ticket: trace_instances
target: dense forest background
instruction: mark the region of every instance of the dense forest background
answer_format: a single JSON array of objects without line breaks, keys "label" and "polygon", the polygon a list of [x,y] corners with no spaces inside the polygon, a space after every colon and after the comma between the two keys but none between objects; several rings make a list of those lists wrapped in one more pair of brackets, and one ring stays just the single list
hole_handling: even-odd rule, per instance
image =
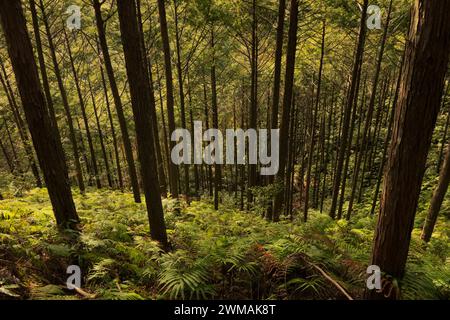
[{"label": "dense forest background", "polygon": [[[450,48],[450,1],[440,0],[379,0],[370,4],[368,0],[168,0],[0,0],[0,202],[0,299],[450,299],[450,198],[446,193],[450,179],[450,78],[446,77]],[[275,176],[263,176],[260,164],[173,164],[171,134],[179,127],[194,132],[194,121],[202,121],[204,129],[279,129],[279,170]],[[71,291],[65,287],[68,265],[81,266],[82,286]],[[369,290],[366,284],[370,264],[381,268],[381,288]],[[76,20],[77,5],[81,14],[81,28],[70,28]]]}]

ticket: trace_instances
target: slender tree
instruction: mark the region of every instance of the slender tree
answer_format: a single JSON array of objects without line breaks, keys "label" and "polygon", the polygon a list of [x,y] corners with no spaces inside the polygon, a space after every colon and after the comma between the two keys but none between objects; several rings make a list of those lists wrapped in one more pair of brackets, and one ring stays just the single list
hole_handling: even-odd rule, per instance
[{"label": "slender tree", "polygon": [[362,10],[359,33],[357,49],[354,60],[350,86],[346,104],[344,111],[342,131],[341,138],[337,160],[336,170],[333,187],[332,202],[330,210],[330,216],[334,219],[336,216],[336,211],[338,203],[338,199],[342,178],[342,173],[348,144],[351,137],[349,137],[351,113],[357,90],[357,83],[361,70],[366,34],[366,24],[367,16],[368,0],[364,0]]},{"label": "slender tree", "polygon": [[[298,6],[298,0],[291,0],[289,33],[288,38],[288,42],[286,64],[285,83],[282,115],[280,129],[280,139],[279,162],[279,170],[277,176],[278,183],[283,183],[285,178],[286,170],[286,164],[288,156],[288,150],[290,118],[290,114],[293,98],[294,74],[297,42]],[[278,221],[282,210],[284,193],[280,191],[275,195],[273,220]]]},{"label": "slender tree", "polygon": [[[172,66],[171,57],[171,53],[165,6],[164,0],[158,0],[158,6],[160,22],[160,27],[163,46],[165,67],[166,85],[166,103],[168,118],[169,139],[175,129],[174,100]],[[179,175],[178,167],[171,161],[169,163],[169,173],[170,191],[173,197],[177,198],[179,193],[178,187]],[[177,142],[170,139],[170,149],[174,148]]]},{"label": "slender tree", "polygon": [[0,65],[3,73],[3,77],[0,73],[0,81],[2,84],[5,94],[7,97],[8,103],[14,119],[16,126],[18,130],[19,136],[24,147],[25,153],[36,181],[36,186],[41,189],[42,183],[38,168],[30,141],[26,126],[23,120],[13,92],[9,81],[7,76],[5,68],[2,61],[0,59]]},{"label": "slender tree", "polygon": [[[56,50],[52,36],[48,19],[43,2],[43,0],[40,0],[40,7],[42,14],[42,18],[44,23],[46,35],[53,65],[53,70],[57,80],[58,86],[60,92],[68,126],[69,126],[69,135],[72,147],[72,150],[74,158],[76,173],[78,185],[82,193],[86,192],[85,191],[85,185],[81,167],[80,158],[74,125],[73,123],[73,119],[70,108],[67,95],[66,88],[65,88],[56,54]],[[55,127],[55,121],[52,121],[54,129]]]},{"label": "slender tree", "polygon": [[70,64],[74,80],[77,93],[82,116],[87,137],[89,150],[91,163],[93,170],[94,177],[98,190],[102,187],[100,179],[100,173],[98,168],[96,152],[95,151],[93,139],[91,134],[91,130],[89,124],[84,97],[82,92],[80,80],[78,74],[77,68],[76,68],[68,36],[64,27],[63,29],[64,37],[66,44]]},{"label": "slender tree", "polygon": [[99,40],[103,61],[109,81],[110,87],[114,102],[121,132],[127,165],[135,202],[140,203],[141,200],[139,184],[133,154],[131,142],[121,99],[117,85],[116,79],[112,65],[112,64],[106,37],[105,22],[102,17],[101,6],[105,1],[101,2],[98,0],[92,0],[95,13],[96,23]]},{"label": "slender tree", "polygon": [[438,185],[435,190],[432,197],[430,206],[426,220],[423,229],[421,237],[425,242],[429,242],[431,238],[437,219],[440,210],[446,193],[448,189],[450,182],[450,146],[448,146],[446,156],[440,173]]},{"label": "slender tree", "polygon": [[145,195],[151,234],[153,239],[159,241],[163,248],[168,249],[168,244],[162,204],[160,194],[154,145],[151,115],[147,107],[151,104],[148,74],[145,66],[144,59],[141,48],[140,33],[135,3],[128,0],[118,0],[117,2],[120,24],[121,36],[125,58],[134,118],[136,125],[136,133],[142,180]]}]

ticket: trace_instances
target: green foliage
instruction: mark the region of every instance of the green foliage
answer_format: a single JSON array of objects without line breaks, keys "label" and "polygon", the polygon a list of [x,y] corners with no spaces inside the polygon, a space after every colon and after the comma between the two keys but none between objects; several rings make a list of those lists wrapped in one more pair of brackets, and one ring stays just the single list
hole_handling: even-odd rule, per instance
[{"label": "green foliage", "polygon": [[[67,299],[86,298],[64,289],[67,265],[78,264],[81,268],[83,277],[82,286],[86,292],[93,293],[97,299],[204,299],[215,298],[244,299],[248,298],[267,299],[330,299],[343,298],[333,285],[312,267],[309,262],[318,265],[343,286],[356,298],[361,297],[365,286],[365,273],[370,256],[375,219],[362,215],[355,215],[352,221],[334,221],[324,214],[312,211],[308,223],[284,221],[270,224],[257,212],[243,212],[236,210],[231,205],[216,212],[209,202],[193,201],[190,205],[170,199],[164,200],[169,235],[174,251],[165,254],[149,237],[147,217],[144,204],[135,204],[131,195],[108,191],[90,191],[84,196],[77,194],[75,199],[82,219],[82,229],[78,239],[57,232],[45,190],[35,190],[26,193],[23,198],[9,199],[0,202],[0,294],[10,298]],[[420,241],[418,229],[413,235],[406,276],[401,283],[403,299],[448,299],[450,292],[449,244],[445,233],[441,233],[426,246]],[[17,266],[19,280],[5,273],[2,261],[9,261]]]}]

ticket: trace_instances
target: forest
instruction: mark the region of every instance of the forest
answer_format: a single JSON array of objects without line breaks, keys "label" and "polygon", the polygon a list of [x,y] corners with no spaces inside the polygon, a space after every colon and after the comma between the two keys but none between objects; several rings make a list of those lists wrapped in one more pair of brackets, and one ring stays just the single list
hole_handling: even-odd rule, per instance
[{"label": "forest", "polygon": [[157,0],[0,0],[0,300],[450,300],[450,141],[450,0]]}]

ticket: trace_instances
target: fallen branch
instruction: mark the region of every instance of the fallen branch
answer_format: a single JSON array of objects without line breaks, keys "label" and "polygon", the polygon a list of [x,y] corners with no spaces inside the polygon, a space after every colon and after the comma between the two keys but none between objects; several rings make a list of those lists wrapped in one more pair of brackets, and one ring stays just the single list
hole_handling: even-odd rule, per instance
[{"label": "fallen branch", "polygon": [[96,295],[95,294],[91,294],[87,292],[80,288],[76,287],[73,289],[79,294],[84,297],[88,299],[95,299],[96,297]]},{"label": "fallen branch", "polygon": [[354,300],[350,295],[339,283],[326,273],[323,269],[316,265],[311,262],[307,261],[306,261],[307,263],[317,270],[328,280],[340,291],[345,295],[348,300]]}]

